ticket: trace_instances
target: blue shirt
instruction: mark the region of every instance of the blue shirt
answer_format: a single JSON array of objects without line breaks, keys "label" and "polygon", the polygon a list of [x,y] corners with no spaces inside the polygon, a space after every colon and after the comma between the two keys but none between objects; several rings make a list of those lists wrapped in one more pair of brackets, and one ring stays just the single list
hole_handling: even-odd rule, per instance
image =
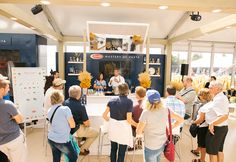
[{"label": "blue shirt", "polygon": [[[72,117],[72,114],[70,108],[66,106],[60,106],[56,112],[55,113],[51,124],[50,125],[49,133],[48,134],[48,139],[49,139],[57,143],[66,143],[69,141],[69,137],[71,128],[70,128],[68,120]],[[47,116],[50,121],[52,115],[56,108],[57,107],[60,105],[59,104],[51,106],[48,112]]]},{"label": "blue shirt", "polygon": [[0,145],[2,145],[7,143],[19,137],[20,133],[20,129],[18,125],[14,119],[12,119],[12,117],[18,115],[18,114],[17,110],[15,106],[11,101],[0,99]]},{"label": "blue shirt", "polygon": [[132,112],[133,105],[133,101],[126,96],[117,96],[115,97],[114,97],[109,101],[107,105],[110,109],[110,117],[116,120],[126,120],[127,118],[127,114],[128,112]]},{"label": "blue shirt", "polygon": [[100,81],[96,79],[94,82],[95,85],[96,83],[96,86],[102,86],[103,88],[107,86],[106,81],[104,80]]},{"label": "blue shirt", "polygon": [[[178,99],[174,96],[168,96],[165,101],[165,106],[171,110],[172,111],[176,113],[182,117],[184,118],[185,114],[185,105],[182,101]],[[173,123],[175,120],[172,120]]]}]

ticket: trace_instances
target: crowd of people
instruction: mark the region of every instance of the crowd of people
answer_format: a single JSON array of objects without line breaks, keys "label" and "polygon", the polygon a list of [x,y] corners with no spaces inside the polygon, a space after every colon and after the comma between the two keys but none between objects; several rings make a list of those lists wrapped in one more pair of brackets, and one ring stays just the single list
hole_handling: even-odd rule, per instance
[{"label": "crowd of people", "polygon": [[[146,162],[159,162],[161,155],[165,148],[168,135],[166,130],[168,121],[168,112],[170,112],[173,135],[179,136],[182,131],[185,123],[198,125],[197,139],[198,147],[194,150],[189,150],[195,155],[201,157],[198,159],[193,159],[193,162],[205,162],[207,153],[211,162],[224,162],[223,146],[228,130],[228,124],[229,102],[227,97],[223,92],[223,86],[221,82],[214,80],[210,82],[208,88],[201,89],[198,93],[194,90],[191,77],[185,77],[183,81],[184,88],[178,92],[171,84],[165,88],[166,98],[162,99],[160,94],[157,90],[151,89],[147,90],[139,85],[135,90],[136,104],[129,98],[129,87],[122,79],[118,71],[115,71],[115,75],[108,84],[116,87],[116,96],[112,97],[108,103],[105,111],[102,116],[105,120],[109,122],[108,129],[109,138],[111,142],[110,159],[111,162],[124,162],[126,149],[131,150],[136,147],[134,143],[134,138],[143,136],[144,144],[144,155]],[[60,162],[62,154],[72,162],[76,162],[79,155],[87,155],[90,153],[89,148],[99,135],[97,130],[91,127],[91,123],[84,104],[81,101],[81,88],[77,85],[71,86],[68,91],[69,98],[65,100],[63,93],[64,85],[66,81],[59,78],[57,74],[51,78],[51,86],[45,88],[44,111],[45,109],[50,126],[48,134],[48,142],[51,148],[53,158],[53,162]],[[23,121],[23,117],[12,102],[2,98],[8,93],[10,82],[2,76],[0,78],[0,142],[1,160],[6,155],[11,162],[26,162],[27,154],[27,150],[25,138],[18,124]],[[103,79],[103,75],[99,73],[99,76],[95,82],[94,88],[105,89],[106,85]],[[80,151],[76,150],[74,144],[79,145]],[[195,104],[198,104],[198,109],[193,109]],[[73,137],[77,142],[73,143]]]}]

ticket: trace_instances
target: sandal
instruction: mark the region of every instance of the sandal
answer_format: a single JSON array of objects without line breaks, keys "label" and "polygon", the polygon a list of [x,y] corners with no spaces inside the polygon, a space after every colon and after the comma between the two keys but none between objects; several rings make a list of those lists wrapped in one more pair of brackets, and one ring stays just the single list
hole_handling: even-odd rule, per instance
[{"label": "sandal", "polygon": [[199,152],[195,150],[191,150],[191,154],[192,153],[196,156],[200,156],[200,153]]},{"label": "sandal", "polygon": [[193,159],[192,162],[201,162],[200,159]]}]

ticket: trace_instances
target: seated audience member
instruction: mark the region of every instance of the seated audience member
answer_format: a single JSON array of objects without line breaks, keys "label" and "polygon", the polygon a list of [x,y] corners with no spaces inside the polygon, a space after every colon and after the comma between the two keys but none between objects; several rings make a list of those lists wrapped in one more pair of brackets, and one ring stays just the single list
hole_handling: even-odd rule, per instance
[{"label": "seated audience member", "polygon": [[[183,119],[185,115],[185,105],[182,100],[177,99],[175,95],[176,95],[176,89],[172,86],[167,86],[166,93],[167,99],[166,97],[165,103],[165,107],[169,108],[172,111],[176,113],[182,117]],[[180,126],[174,129],[173,130],[173,134],[177,134],[178,135],[182,130],[183,125],[180,125]],[[175,120],[172,120],[172,122],[175,122]]]},{"label": "seated audience member", "polygon": [[24,135],[22,133],[18,124],[23,122],[23,118],[19,111],[18,111],[16,107],[11,101],[5,100],[2,98],[8,93],[9,89],[9,84],[11,83],[7,80],[1,80],[0,78],[0,151],[7,155],[8,159],[12,162],[26,162],[27,160],[27,151],[25,139]]},{"label": "seated audience member", "polygon": [[53,85],[46,91],[44,99],[44,109],[47,113],[47,111],[51,106],[51,100],[50,98],[52,93],[56,90],[62,91],[60,92],[63,93],[64,85],[66,82],[66,81],[59,78],[58,78],[53,81]]},{"label": "seated audience member", "polygon": [[89,148],[94,141],[97,137],[98,136],[98,132],[92,128],[90,126],[90,121],[87,114],[85,106],[81,104],[81,90],[80,86],[74,85],[69,88],[69,97],[64,103],[64,105],[69,107],[72,113],[76,124],[76,129],[78,130],[72,130],[72,135],[75,131],[77,136],[77,137],[81,138],[85,137],[86,139],[82,146],[81,145],[80,155],[88,155],[89,153]]},{"label": "seated audience member", "polygon": [[[137,128],[137,135],[141,135],[144,131],[144,153],[145,161],[148,162],[160,162],[160,157],[165,147],[167,138],[166,137],[166,125],[168,122],[168,108],[164,107],[159,92],[155,90],[148,90],[146,94],[147,98],[147,100],[145,105],[145,109],[143,111],[139,120],[140,121]],[[170,110],[170,114],[171,118],[177,120],[173,123],[172,124],[172,128],[174,128],[182,123],[184,120],[182,117],[175,113],[171,111]]]},{"label": "seated audience member", "polygon": [[236,94],[236,91],[234,87],[235,86],[231,86],[231,87],[228,91],[227,89],[227,94],[228,98],[233,97],[234,96],[235,98]]},{"label": "seated audience member", "polygon": [[206,82],[205,86],[203,87],[205,88],[209,88],[210,82],[212,81],[216,81],[216,77],[215,76],[211,76],[210,79],[210,81]]},{"label": "seated audience member", "polygon": [[94,85],[93,86],[95,90],[104,90],[102,91],[106,90],[107,86],[106,82],[103,77],[103,73],[99,73],[99,74],[97,78],[94,82]]},{"label": "seated audience member", "polygon": [[75,149],[73,147],[71,142],[70,141],[70,130],[75,127],[75,123],[70,109],[66,106],[62,106],[63,101],[64,103],[64,98],[63,94],[59,91],[53,91],[50,97],[52,106],[49,108],[48,112],[47,117],[50,122],[50,126],[48,134],[48,142],[50,145],[52,152],[53,158],[53,162],[60,162],[61,160],[61,155],[64,154],[67,156],[70,162],[76,162],[77,158],[77,153]]},{"label": "seated audience member", "polygon": [[193,81],[191,77],[185,77],[183,81],[183,84],[184,88],[175,96],[179,99],[184,102],[185,106],[185,111],[186,111],[184,119],[189,119],[191,117],[193,109],[193,105],[196,98],[196,93],[192,86],[192,83]]},{"label": "seated audience member", "polygon": [[227,119],[228,121],[229,107],[229,102],[227,98],[228,97],[223,94],[223,85],[221,82],[217,81],[212,81],[210,84],[209,88],[210,92],[213,97],[213,100],[210,105],[205,115],[205,119],[208,125],[209,125],[207,134],[206,135],[206,151],[210,156],[210,162],[222,162],[224,161],[224,157],[223,150],[225,140],[228,130],[228,124]]},{"label": "seated audience member", "polygon": [[197,156],[199,156],[199,152],[200,150],[201,155],[200,159],[194,159],[193,162],[205,162],[206,150],[206,134],[208,130],[208,125],[205,120],[205,115],[207,111],[208,113],[208,108],[211,103],[210,102],[212,98],[211,93],[210,95],[209,89],[205,88],[201,89],[198,95],[198,97],[200,101],[200,103],[198,111],[197,110],[198,114],[196,120],[191,123],[198,125],[199,127],[197,134],[197,138],[198,148],[195,150],[191,150],[191,152]]},{"label": "seated audience member", "polygon": [[[108,132],[109,138],[111,142],[110,162],[124,162],[125,154],[127,147],[127,145],[131,147],[133,147],[133,140],[131,124],[132,125],[136,127],[137,123],[133,121],[132,116],[132,112],[133,104],[132,100],[127,97],[129,93],[129,89],[127,83],[123,83],[118,85],[118,88],[119,96],[114,97],[108,102],[107,107],[104,113],[103,114],[103,118],[107,121],[109,121]],[[107,116],[110,111],[110,117]]]}]

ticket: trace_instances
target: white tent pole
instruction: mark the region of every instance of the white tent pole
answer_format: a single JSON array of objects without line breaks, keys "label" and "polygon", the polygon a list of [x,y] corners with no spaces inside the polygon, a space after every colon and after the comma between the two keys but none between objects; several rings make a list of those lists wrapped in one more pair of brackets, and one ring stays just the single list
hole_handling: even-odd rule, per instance
[{"label": "white tent pole", "polygon": [[211,47],[211,52],[210,65],[210,71],[209,76],[213,76],[212,75],[214,71],[213,72],[214,60],[215,48],[215,44],[213,43]]},{"label": "white tent pole", "polygon": [[231,78],[231,86],[235,86],[235,70],[236,56],[236,45],[234,45],[234,49],[233,58],[233,64]]}]

